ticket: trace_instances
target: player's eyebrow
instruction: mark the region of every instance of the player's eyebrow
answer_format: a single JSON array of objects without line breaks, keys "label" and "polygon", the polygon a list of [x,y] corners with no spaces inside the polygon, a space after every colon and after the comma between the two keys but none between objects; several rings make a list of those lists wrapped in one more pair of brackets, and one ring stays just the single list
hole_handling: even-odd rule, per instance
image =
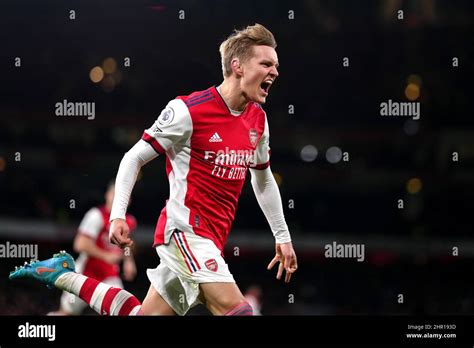
[{"label": "player's eyebrow", "polygon": [[263,59],[262,63],[268,64],[267,63],[274,65],[278,68],[279,66],[278,60],[277,62],[273,62],[272,60],[267,59]]}]

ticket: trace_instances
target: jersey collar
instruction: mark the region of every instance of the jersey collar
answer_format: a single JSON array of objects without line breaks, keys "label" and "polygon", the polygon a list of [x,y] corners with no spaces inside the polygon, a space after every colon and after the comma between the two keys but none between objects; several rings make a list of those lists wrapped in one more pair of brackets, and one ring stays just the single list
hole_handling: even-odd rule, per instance
[{"label": "jersey collar", "polygon": [[230,110],[230,109],[219,92],[218,91],[216,86],[215,85],[211,87],[211,92],[214,94],[215,98],[220,106],[231,116],[234,117],[240,117],[244,115],[247,111],[251,102],[247,103],[246,107],[240,115],[233,115]]}]

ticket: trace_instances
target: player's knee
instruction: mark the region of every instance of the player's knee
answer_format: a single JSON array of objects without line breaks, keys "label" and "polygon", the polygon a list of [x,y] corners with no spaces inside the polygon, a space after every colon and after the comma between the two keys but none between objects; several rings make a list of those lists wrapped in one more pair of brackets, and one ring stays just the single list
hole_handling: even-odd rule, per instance
[{"label": "player's knee", "polygon": [[233,309],[245,302],[245,298],[238,296],[232,296],[228,294],[227,295],[223,295],[219,296],[219,298],[214,300],[209,303],[214,310],[213,312],[216,314],[221,315],[225,315]]},{"label": "player's knee", "polygon": [[253,316],[253,309],[249,303],[244,300],[242,301],[236,305],[235,305],[229,310],[224,314],[227,316]]}]

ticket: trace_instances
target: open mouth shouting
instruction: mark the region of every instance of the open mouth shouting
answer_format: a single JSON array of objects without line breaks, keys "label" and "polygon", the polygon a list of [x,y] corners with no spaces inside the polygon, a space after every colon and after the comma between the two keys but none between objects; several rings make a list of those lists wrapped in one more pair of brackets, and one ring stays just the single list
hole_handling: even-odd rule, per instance
[{"label": "open mouth shouting", "polygon": [[267,96],[269,92],[269,90],[274,81],[272,78],[267,78],[261,83],[260,88],[263,93]]}]

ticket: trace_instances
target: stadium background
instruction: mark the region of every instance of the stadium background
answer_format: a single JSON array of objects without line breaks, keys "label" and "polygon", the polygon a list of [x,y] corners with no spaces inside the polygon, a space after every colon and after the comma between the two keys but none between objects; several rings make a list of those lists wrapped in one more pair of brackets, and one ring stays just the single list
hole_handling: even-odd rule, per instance
[{"label": "stadium background", "polygon": [[[278,43],[280,76],[265,105],[271,128],[272,167],[279,185],[300,268],[289,285],[275,280],[275,273],[265,270],[274,253],[273,238],[248,182],[244,188],[225,257],[242,291],[255,284],[262,289],[263,314],[473,314],[474,308],[472,261],[474,252],[471,206],[474,192],[473,109],[472,105],[473,47],[473,3],[468,1],[211,1],[76,1],[67,3],[4,0],[0,14],[0,243],[38,243],[40,260],[61,249],[72,251],[71,243],[80,219],[91,206],[101,202],[107,182],[114,177],[123,153],[132,146],[170,99],[220,83],[221,73],[218,45],[233,30],[259,21],[273,31]],[[135,187],[130,212],[137,217],[139,227],[135,235],[138,276],[135,282],[126,283],[126,288],[142,300],[149,285],[144,269],[157,266],[158,258],[151,247],[154,225],[168,193],[163,157],[145,166]],[[8,282],[8,272],[23,259],[0,258],[0,315],[44,314],[58,305],[60,292],[29,282]],[[380,103],[388,100],[421,102],[421,118],[417,122],[407,117],[380,117]],[[365,261],[324,258],[324,246],[331,242],[365,244]],[[81,117],[56,117],[54,105],[64,100],[96,103],[96,119]],[[97,65],[107,72],[99,82],[91,71]],[[397,209],[398,199],[404,199],[404,209]],[[349,153],[349,162],[340,158],[343,151]],[[459,247],[459,256],[452,256],[452,247]],[[453,67],[452,57],[459,58],[459,67]],[[15,57],[21,57],[21,67],[15,67]],[[349,57],[349,67],[343,67],[343,57]],[[459,153],[459,161],[452,161],[452,152]],[[404,303],[398,303],[398,294],[404,294]],[[130,68],[123,65],[126,57],[130,58]],[[191,314],[206,314],[202,307]],[[75,209],[70,208],[70,199],[75,199]],[[70,10],[75,10],[75,19],[70,19]],[[405,18],[397,19],[400,8]]]}]

